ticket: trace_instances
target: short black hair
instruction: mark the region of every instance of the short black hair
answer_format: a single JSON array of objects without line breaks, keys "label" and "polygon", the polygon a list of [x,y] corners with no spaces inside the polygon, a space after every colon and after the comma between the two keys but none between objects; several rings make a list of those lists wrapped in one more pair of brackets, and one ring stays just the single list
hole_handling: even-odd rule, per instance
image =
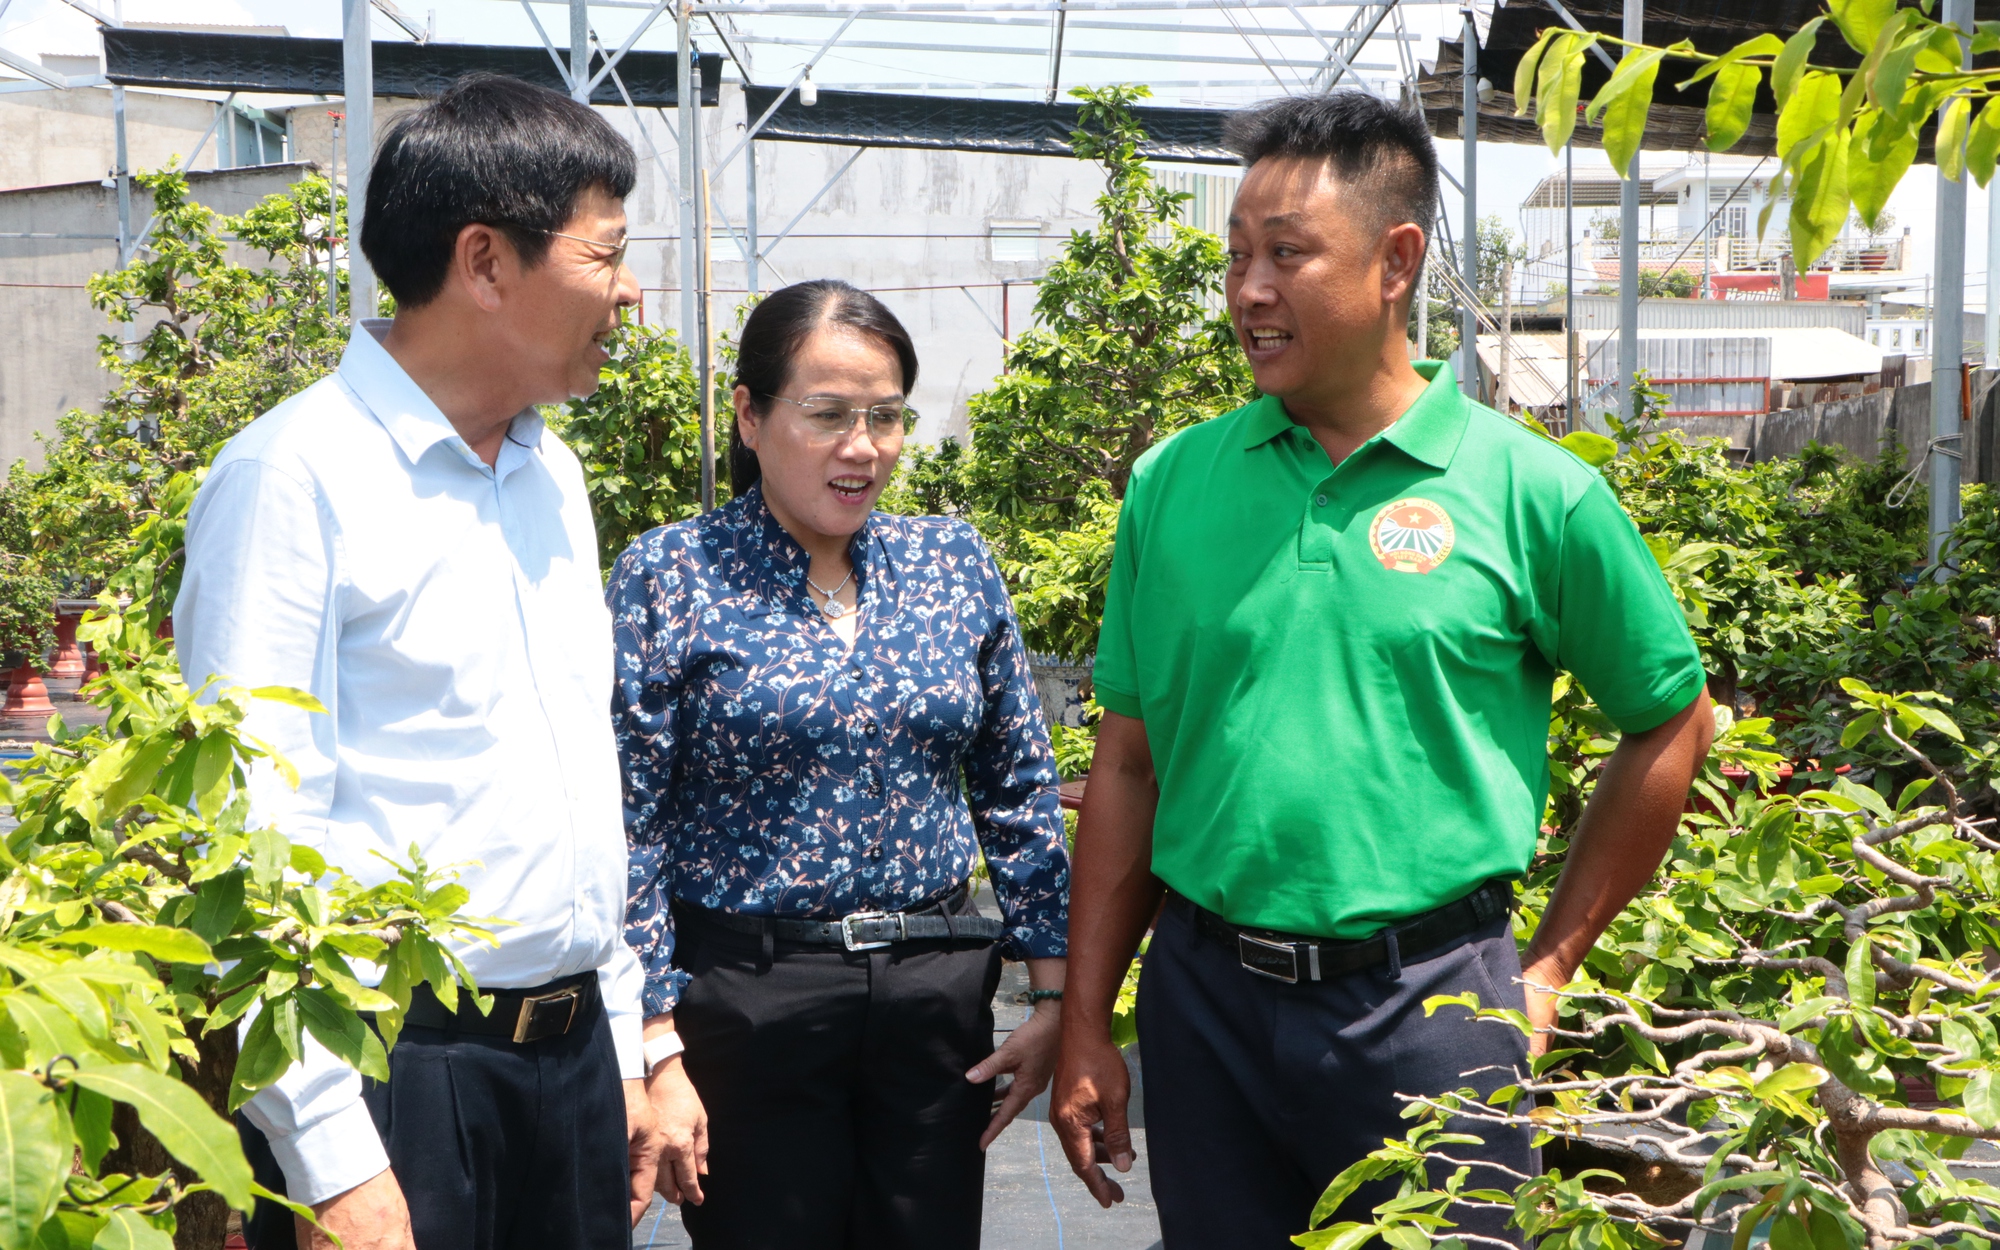
[{"label": "short black hair", "polygon": [[1224,143],[1241,157],[1245,169],[1268,157],[1326,160],[1341,183],[1362,191],[1361,201],[1375,206],[1378,229],[1407,222],[1418,224],[1430,238],[1437,218],[1439,167],[1434,145],[1421,113],[1360,90],[1344,90],[1324,94],[1286,97],[1233,113],[1225,122]]},{"label": "short black hair", "polygon": [[429,302],[442,290],[460,231],[469,224],[486,223],[503,229],[527,265],[537,265],[546,254],[552,232],[571,220],[578,198],[593,185],[622,200],[636,184],[636,159],[630,144],[590,107],[549,89],[496,73],[474,73],[457,78],[435,101],[395,118],[384,134],[368,177],[361,249],[380,280],[402,306],[417,307]]},{"label": "short black hair", "polygon": [[[795,358],[813,332],[825,325],[843,326],[874,338],[897,355],[905,397],[914,389],[919,368],[913,340],[898,318],[874,295],[837,279],[818,279],[791,284],[762,299],[750,312],[738,337],[735,383],[750,391],[753,407],[761,416],[768,412],[771,402],[789,383]],[[730,423],[729,468],[732,491],[741,494],[762,477],[755,451],[743,444],[735,422]]]}]

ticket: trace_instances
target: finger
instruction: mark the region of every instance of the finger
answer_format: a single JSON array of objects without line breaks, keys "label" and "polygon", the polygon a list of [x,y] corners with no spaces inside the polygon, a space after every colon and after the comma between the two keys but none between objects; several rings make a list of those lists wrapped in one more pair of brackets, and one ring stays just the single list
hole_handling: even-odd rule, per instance
[{"label": "finger", "polygon": [[966,1072],[966,1079],[975,1084],[994,1079],[1001,1075],[1018,1071],[1023,1061],[1023,1056],[1010,1035],[1010,1039],[986,1059],[975,1065]]},{"label": "finger", "polygon": [[684,1156],[676,1158],[674,1165],[675,1179],[685,1202],[699,1205],[704,1201],[699,1175],[692,1159]]},{"label": "finger", "polygon": [[658,1169],[655,1162],[649,1159],[637,1161],[630,1175],[631,1218],[634,1227],[650,1206],[654,1194]]},{"label": "finger", "polygon": [[979,1142],[979,1148],[983,1153],[992,1143],[1032,1100],[1036,1091],[1029,1091],[1018,1079],[1010,1085],[1007,1097],[1003,1099],[991,1119]]},{"label": "finger", "polygon": [[709,1137],[706,1118],[704,1117],[696,1123],[693,1155],[697,1173],[706,1176],[709,1172],[708,1164],[710,1149]]},{"label": "finger", "polygon": [[1136,1158],[1127,1118],[1125,1099],[1115,1097],[1105,1100],[1103,1120],[1103,1141],[1112,1165],[1120,1172],[1129,1172]]}]

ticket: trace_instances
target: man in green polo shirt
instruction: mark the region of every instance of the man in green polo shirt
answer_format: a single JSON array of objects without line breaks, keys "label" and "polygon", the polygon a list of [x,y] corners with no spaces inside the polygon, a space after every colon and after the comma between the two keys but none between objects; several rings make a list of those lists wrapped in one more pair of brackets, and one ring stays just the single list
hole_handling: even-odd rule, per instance
[{"label": "man in green polo shirt", "polygon": [[[1547,439],[1461,395],[1447,365],[1407,360],[1405,328],[1436,203],[1436,159],[1421,117],[1361,92],[1283,100],[1233,117],[1228,135],[1247,168],[1230,217],[1228,307],[1263,399],[1176,436],[1138,461],[1125,496],[1093,681],[1104,714],[1073,860],[1069,994],[1051,1115],[1073,1167],[1105,1206],[1123,1196],[1097,1159],[1129,1170],[1128,1076],[1107,1028],[1124,967],[1158,910],[1138,1002],[1152,1186],[1167,1250],[1288,1246],[1332,1176],[1405,1127],[1395,1095],[1510,1085],[1529,1048],[1519,1033],[1446,1011],[1426,1019],[1424,998],[1467,991],[1551,1025],[1557,1000],[1523,985],[1564,986],[1599,933],[1658,867],[1713,729],[1700,661],[1671,592],[1630,520],[1596,471]],[[1625,735],[1602,775],[1523,969],[1510,929],[1511,884],[1532,858],[1548,780],[1545,737],[1556,670],[1572,672]],[[1536,1165],[1525,1133],[1494,1133],[1454,1152],[1526,1174]],[[1339,1216],[1360,1219],[1389,1193],[1367,1185]],[[1474,1185],[1512,1188],[1507,1173],[1475,1168]],[[1514,1238],[1500,1215],[1462,1230]]]}]

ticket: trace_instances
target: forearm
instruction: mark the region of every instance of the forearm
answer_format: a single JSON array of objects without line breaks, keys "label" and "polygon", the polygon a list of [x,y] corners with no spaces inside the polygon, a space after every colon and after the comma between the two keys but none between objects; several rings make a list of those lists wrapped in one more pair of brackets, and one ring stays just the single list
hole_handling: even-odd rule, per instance
[{"label": "forearm", "polygon": [[1523,961],[1529,969],[1541,969],[1545,983],[1558,986],[1570,979],[1605,928],[1646,885],[1665,856],[1676,833],[1689,789],[1713,738],[1713,718],[1705,692],[1680,713],[1656,729],[1625,736],[1611,756],[1578,825],[1554,891]]},{"label": "forearm", "polygon": [[1073,1026],[1108,1033],[1117,994],[1132,957],[1156,911],[1163,888],[1151,872],[1153,823],[1159,797],[1141,722],[1107,713],[1078,826],[1070,898],[1067,1015]]}]

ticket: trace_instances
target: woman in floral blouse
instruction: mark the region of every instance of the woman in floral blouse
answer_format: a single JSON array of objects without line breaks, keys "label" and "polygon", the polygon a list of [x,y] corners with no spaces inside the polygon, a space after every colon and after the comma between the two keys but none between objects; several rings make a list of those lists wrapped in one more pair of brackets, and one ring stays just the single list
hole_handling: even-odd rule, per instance
[{"label": "woman in floral blouse", "polygon": [[[783,288],[756,306],[741,332],[731,449],[735,501],[704,516],[646,533],[619,558],[608,592],[618,644],[615,716],[624,771],[631,878],[627,935],[644,965],[649,1088],[667,1143],[658,1178],[699,1248],[977,1246],[985,1147],[1049,1081],[1059,1029],[1068,871],[1051,750],[1012,605],[988,550],[964,522],[874,513],[915,415],[904,403],[918,369],[909,335],[879,300],[840,281],[814,281]],[[1038,1006],[996,1053],[991,1006],[1003,956],[1026,960]],[[970,877],[983,855],[1002,917],[981,917],[969,896]],[[996,1105],[995,1077],[1013,1074]]]}]

